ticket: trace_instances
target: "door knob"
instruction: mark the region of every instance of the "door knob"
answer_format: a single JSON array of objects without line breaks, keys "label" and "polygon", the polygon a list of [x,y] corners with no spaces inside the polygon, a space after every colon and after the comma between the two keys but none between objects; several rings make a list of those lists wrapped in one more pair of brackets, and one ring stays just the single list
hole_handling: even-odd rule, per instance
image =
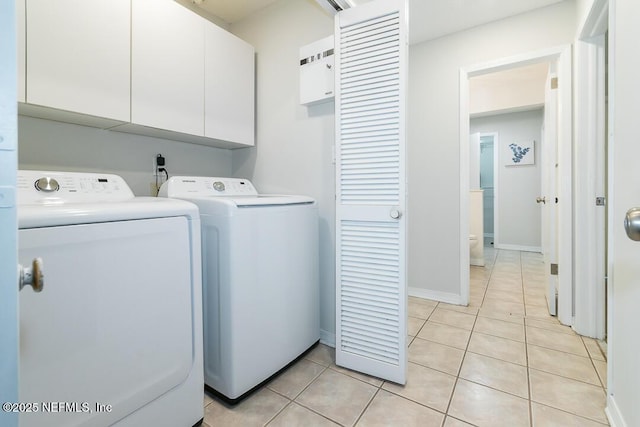
[{"label": "door knob", "polygon": [[544,197],[537,197],[536,199],[536,203],[541,203],[546,204],[546,197],[542,196]]},{"label": "door knob", "polygon": [[628,210],[626,214],[624,222],[624,226],[627,236],[632,240],[636,241],[640,241],[640,208],[636,207]]},{"label": "door knob", "polygon": [[19,290],[28,285],[32,286],[34,292],[40,292],[43,290],[44,284],[43,263],[41,258],[34,258],[31,267],[23,267],[22,265],[18,265],[18,280]]},{"label": "door knob", "polygon": [[398,219],[401,217],[401,213],[400,211],[396,209],[392,209],[390,212],[390,217],[393,219]]}]

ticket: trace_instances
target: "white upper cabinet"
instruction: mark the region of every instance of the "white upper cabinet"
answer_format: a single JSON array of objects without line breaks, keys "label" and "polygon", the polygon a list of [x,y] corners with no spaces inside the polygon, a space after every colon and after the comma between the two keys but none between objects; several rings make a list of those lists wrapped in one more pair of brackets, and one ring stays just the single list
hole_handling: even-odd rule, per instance
[{"label": "white upper cabinet", "polygon": [[131,121],[134,124],[204,137],[204,38],[205,20],[201,17],[172,0],[132,0],[132,41],[131,94]]},{"label": "white upper cabinet", "polygon": [[205,30],[205,137],[251,146],[254,145],[254,74],[254,60],[255,52],[252,46],[230,33],[210,23]]},{"label": "white upper cabinet", "polygon": [[114,0],[92,1],[64,0],[16,0],[18,85],[19,114],[224,148],[236,148],[254,145],[254,47],[172,0]]},{"label": "white upper cabinet", "polygon": [[[26,39],[26,102],[30,104],[121,121],[130,121],[130,0],[87,1],[67,0],[29,0],[26,9],[26,27],[28,31]],[[18,22],[19,36],[18,48],[20,53],[20,37],[24,37],[24,22]],[[20,81],[18,91],[24,93],[24,80]],[[25,6],[20,0],[17,4],[19,10]]]}]

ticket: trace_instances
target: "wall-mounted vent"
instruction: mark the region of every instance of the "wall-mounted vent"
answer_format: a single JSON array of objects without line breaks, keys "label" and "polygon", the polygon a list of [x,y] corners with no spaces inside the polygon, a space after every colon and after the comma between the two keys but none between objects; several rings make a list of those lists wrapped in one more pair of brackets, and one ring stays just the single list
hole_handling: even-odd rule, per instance
[{"label": "wall-mounted vent", "polygon": [[316,0],[319,5],[323,7],[327,12],[333,15],[341,11],[355,6],[353,2],[349,0]]}]

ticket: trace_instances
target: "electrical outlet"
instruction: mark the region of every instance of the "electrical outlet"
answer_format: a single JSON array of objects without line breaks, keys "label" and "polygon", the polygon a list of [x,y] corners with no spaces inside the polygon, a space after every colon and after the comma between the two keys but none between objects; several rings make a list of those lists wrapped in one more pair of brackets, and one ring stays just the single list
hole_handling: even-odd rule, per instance
[{"label": "electrical outlet", "polygon": [[166,158],[159,153],[153,159],[153,176],[156,177],[161,174],[160,173],[160,169],[165,167],[166,165]]}]

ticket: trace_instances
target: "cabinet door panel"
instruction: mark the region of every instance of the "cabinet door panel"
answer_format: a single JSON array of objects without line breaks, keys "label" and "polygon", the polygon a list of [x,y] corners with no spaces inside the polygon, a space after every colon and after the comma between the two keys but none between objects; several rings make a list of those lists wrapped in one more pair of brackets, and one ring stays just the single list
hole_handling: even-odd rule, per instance
[{"label": "cabinet door panel", "polygon": [[33,104],[118,120],[129,121],[130,115],[130,0],[116,0],[83,2],[75,0],[29,0],[26,12],[27,34],[26,47],[26,102]]},{"label": "cabinet door panel", "polygon": [[132,43],[132,68],[131,121],[135,124],[200,136],[204,136],[204,19],[172,0],[133,0]]},{"label": "cabinet door panel", "polygon": [[212,24],[207,26],[205,33],[205,136],[212,138],[254,146],[254,48],[250,45],[237,37]]}]

